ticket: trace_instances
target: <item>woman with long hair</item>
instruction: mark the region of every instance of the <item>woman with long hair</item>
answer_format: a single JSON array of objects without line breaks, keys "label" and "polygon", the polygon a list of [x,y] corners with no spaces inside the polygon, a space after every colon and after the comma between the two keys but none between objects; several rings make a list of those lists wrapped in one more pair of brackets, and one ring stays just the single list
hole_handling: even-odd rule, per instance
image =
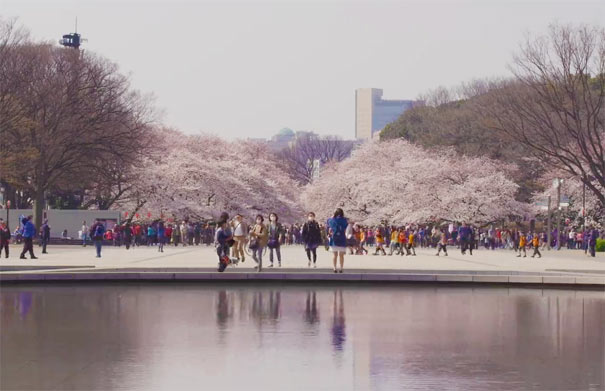
[{"label": "woman with long hair", "polygon": [[278,217],[276,213],[272,212],[269,216],[268,235],[267,247],[269,248],[270,261],[270,265],[267,267],[273,267],[274,263],[273,254],[275,250],[278,262],[278,266],[281,267],[281,255],[280,246],[281,240],[285,232],[282,226],[278,221]]},{"label": "woman with long hair", "polygon": [[263,250],[268,240],[268,234],[266,225],[264,223],[264,217],[260,214],[256,216],[255,224],[252,228],[250,232],[250,241],[248,246],[252,252],[252,256],[256,264],[255,268],[258,272],[262,271],[262,258]]},{"label": "woman with long hair", "polygon": [[[347,243],[346,233],[348,222],[344,215],[342,208],[337,208],[332,218],[327,221],[330,248],[333,253],[333,267],[334,273],[343,272],[344,256],[346,251]],[[340,270],[337,269],[337,259],[340,258]]]}]

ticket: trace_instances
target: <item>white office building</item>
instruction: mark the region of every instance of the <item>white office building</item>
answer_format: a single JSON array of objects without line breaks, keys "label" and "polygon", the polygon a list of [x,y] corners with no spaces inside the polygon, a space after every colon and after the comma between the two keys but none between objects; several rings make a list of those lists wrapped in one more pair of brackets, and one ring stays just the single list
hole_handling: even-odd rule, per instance
[{"label": "white office building", "polygon": [[383,90],[375,88],[361,88],[356,90],[356,106],[355,135],[356,139],[369,139],[377,136],[382,129],[389,123],[394,121],[406,110],[413,107],[421,102],[410,100],[382,100]]}]

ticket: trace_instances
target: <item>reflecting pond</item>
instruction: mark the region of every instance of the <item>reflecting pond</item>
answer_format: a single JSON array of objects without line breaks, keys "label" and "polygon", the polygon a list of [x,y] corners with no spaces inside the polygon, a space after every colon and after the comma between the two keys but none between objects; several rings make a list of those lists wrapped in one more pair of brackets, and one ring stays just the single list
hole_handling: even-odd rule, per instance
[{"label": "reflecting pond", "polygon": [[449,389],[462,390],[605,390],[605,292],[433,286],[358,285],[200,284],[196,283],[94,284],[28,285],[6,285],[1,288],[0,388],[4,389],[133,390],[233,389],[262,390],[427,390]]}]

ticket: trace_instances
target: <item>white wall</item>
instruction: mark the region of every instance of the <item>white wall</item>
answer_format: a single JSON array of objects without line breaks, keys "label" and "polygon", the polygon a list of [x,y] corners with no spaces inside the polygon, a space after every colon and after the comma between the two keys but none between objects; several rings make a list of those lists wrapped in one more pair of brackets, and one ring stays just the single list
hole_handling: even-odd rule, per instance
[{"label": "white wall", "polygon": [[[120,211],[114,210],[47,210],[45,211],[51,230],[51,237],[60,237],[65,228],[68,232],[68,236],[78,238],[78,233],[81,229],[82,223],[85,220],[89,228],[96,218],[110,220],[114,220],[120,223]],[[19,225],[18,220],[21,215],[27,216],[33,214],[33,209],[11,209],[9,213],[10,217],[10,227],[12,233],[15,229]],[[0,218],[7,220],[7,209],[0,209]]]}]

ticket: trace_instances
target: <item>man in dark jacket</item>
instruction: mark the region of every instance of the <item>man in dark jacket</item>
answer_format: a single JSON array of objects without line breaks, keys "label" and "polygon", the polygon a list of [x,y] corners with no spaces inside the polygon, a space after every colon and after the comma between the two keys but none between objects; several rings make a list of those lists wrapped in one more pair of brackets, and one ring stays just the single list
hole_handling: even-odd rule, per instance
[{"label": "man in dark jacket", "polygon": [[36,229],[34,225],[30,220],[34,217],[30,215],[30,216],[22,219],[23,228],[22,229],[22,234],[24,241],[24,246],[21,254],[19,259],[26,259],[25,256],[26,252],[29,252],[30,256],[30,259],[37,259],[34,254],[33,249],[33,239],[36,235]]},{"label": "man in dark jacket", "polygon": [[11,238],[10,228],[9,230],[8,226],[4,220],[0,219],[0,257],[3,249],[5,250],[5,258],[9,258],[9,242]]},{"label": "man in dark jacket", "polygon": [[45,219],[42,226],[41,231],[42,248],[42,252],[43,254],[47,254],[46,248],[48,243],[50,239],[50,227],[47,219]]},{"label": "man in dark jacket", "polygon": [[591,256],[594,257],[596,256],[596,244],[597,240],[599,237],[599,230],[592,228],[593,229],[589,229],[588,246],[589,251]]}]

